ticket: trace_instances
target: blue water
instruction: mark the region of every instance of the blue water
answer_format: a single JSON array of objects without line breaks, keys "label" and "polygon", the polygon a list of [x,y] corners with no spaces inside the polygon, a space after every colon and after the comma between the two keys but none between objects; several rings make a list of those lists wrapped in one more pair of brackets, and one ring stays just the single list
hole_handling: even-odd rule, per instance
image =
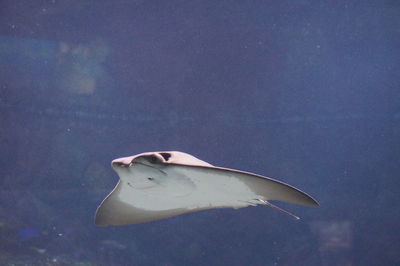
[{"label": "blue water", "polygon": [[[83,1],[2,1],[0,8],[0,265],[400,265],[400,232],[399,192],[400,154],[400,4],[395,1]],[[110,160],[143,152],[175,150],[186,152],[215,165],[248,171],[279,179],[303,190],[318,200],[321,206],[317,208],[275,203],[302,218],[298,221],[266,206],[251,207],[238,210],[222,209],[197,212],[144,224],[118,227],[95,227],[94,214],[97,207],[119,180],[110,166]]]}]

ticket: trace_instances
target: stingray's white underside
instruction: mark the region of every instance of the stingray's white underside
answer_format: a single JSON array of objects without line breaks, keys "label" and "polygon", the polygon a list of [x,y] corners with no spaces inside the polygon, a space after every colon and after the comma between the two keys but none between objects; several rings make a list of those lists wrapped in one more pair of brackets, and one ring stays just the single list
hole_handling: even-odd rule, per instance
[{"label": "stingray's white underside", "polygon": [[[164,174],[148,167],[140,164],[132,166],[129,170],[120,171],[121,185],[121,191],[117,194],[119,200],[134,207],[151,211],[160,211],[174,209],[184,209],[191,210],[195,209],[228,207],[237,208],[244,207],[260,203],[257,199],[265,197],[257,195],[244,183],[239,179],[231,175],[216,173],[212,175],[204,173],[201,168],[189,168],[170,165],[165,169],[168,173]],[[151,182],[148,178],[154,179]]]}]

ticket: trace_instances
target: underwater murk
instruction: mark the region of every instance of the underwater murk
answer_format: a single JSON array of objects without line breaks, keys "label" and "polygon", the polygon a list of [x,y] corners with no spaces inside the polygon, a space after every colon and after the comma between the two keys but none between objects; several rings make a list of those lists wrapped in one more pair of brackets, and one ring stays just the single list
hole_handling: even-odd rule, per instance
[{"label": "underwater murk", "polygon": [[0,5],[0,265],[296,265],[400,265],[399,196],[400,120],[399,4],[395,1],[180,1],[18,1],[4,0]]}]

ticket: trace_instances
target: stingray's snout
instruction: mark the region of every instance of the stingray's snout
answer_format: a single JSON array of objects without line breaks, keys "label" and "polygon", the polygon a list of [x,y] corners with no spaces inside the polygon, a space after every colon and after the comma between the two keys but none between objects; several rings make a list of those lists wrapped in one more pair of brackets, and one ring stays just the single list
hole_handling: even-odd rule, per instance
[{"label": "stingray's snout", "polygon": [[112,166],[113,168],[118,167],[125,167],[129,166],[127,165],[122,162],[115,161],[117,162],[113,161],[112,162]]},{"label": "stingray's snout", "polygon": [[132,158],[130,157],[123,157],[125,158],[120,158],[116,159],[111,162],[111,166],[115,169],[121,167],[129,167],[132,161]]}]

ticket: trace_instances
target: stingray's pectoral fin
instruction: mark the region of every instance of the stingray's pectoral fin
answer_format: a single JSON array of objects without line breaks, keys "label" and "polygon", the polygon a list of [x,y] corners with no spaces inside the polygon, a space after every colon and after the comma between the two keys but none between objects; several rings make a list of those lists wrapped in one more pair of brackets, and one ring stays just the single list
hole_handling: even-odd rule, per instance
[{"label": "stingray's pectoral fin", "polygon": [[293,214],[288,211],[281,208],[267,201],[262,199],[258,199],[262,204],[273,208],[292,217],[297,220],[298,220],[300,219],[301,218]]}]

